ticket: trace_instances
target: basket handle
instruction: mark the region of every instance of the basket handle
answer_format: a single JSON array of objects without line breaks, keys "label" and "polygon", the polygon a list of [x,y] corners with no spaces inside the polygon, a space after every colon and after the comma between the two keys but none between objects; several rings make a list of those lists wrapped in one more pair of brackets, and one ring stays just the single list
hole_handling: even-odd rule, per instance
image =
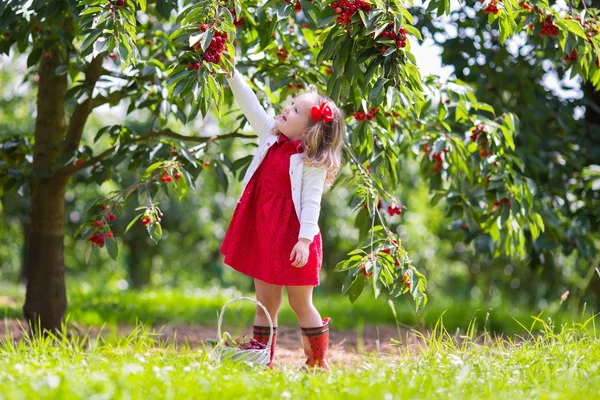
[{"label": "basket handle", "polygon": [[270,328],[270,332],[268,341],[266,345],[269,350],[272,344],[273,332],[273,323],[269,313],[263,304],[257,300],[250,298],[251,297],[241,296],[243,297],[238,297],[231,300],[225,303],[221,309],[219,316],[218,325],[218,339],[221,340],[221,327],[224,313],[226,306],[233,302],[241,300],[248,300],[253,302],[262,308],[268,320]]}]

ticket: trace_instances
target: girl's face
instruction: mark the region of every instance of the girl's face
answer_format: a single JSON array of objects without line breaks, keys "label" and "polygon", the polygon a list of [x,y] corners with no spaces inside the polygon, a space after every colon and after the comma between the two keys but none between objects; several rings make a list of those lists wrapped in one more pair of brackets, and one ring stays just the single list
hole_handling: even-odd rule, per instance
[{"label": "girl's face", "polygon": [[310,108],[314,105],[311,101],[311,95],[304,93],[294,98],[291,103],[284,107],[280,114],[275,118],[276,122],[275,124],[279,131],[291,140],[296,140],[301,139],[303,134],[307,128],[310,116]]}]

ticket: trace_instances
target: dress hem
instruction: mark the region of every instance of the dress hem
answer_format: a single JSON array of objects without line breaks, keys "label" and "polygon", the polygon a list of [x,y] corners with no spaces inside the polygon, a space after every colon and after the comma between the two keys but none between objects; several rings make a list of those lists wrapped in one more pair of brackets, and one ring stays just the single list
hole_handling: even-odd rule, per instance
[{"label": "dress hem", "polygon": [[241,273],[252,278],[257,279],[269,284],[280,286],[319,286],[320,284],[319,280],[318,279],[316,284],[311,282],[307,283],[297,283],[297,282],[292,284],[280,283],[269,280],[266,280],[259,276],[255,276],[243,271],[236,268],[227,263],[224,259],[224,264],[236,271]]}]

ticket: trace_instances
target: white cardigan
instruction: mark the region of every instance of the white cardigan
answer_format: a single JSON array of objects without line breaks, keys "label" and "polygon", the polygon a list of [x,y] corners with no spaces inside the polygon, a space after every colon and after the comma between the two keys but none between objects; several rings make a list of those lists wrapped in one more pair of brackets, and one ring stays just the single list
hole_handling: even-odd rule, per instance
[{"label": "white cardigan", "polygon": [[[314,238],[320,231],[318,224],[322,194],[324,190],[326,172],[324,168],[303,165],[304,152],[290,155],[290,166],[289,171],[292,190],[292,197],[297,215],[300,223],[299,239],[304,238],[312,242]],[[275,119],[269,116],[259,102],[255,94],[239,72],[234,68],[232,75],[227,81],[237,102],[259,139],[259,146],[244,176],[242,194],[238,200],[240,202],[247,184],[261,163],[271,145],[278,141],[280,135],[274,135],[269,132],[275,125]]]}]

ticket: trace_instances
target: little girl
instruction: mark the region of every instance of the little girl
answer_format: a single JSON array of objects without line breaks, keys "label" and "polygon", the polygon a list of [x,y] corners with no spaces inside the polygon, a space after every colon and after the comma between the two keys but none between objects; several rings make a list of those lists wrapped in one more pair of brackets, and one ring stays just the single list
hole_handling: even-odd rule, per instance
[{"label": "little girl", "polygon": [[[277,315],[281,305],[284,285],[287,289],[289,303],[298,318],[302,333],[304,350],[307,360],[303,368],[312,367],[328,370],[329,318],[322,318],[312,303],[313,288],[319,285],[319,274],[322,262],[322,241],[318,223],[322,194],[326,185],[330,187],[341,166],[341,149],[345,136],[344,114],[329,98],[317,92],[312,84],[275,118],[269,117],[243,76],[234,68],[227,81],[239,106],[259,138],[259,146],[243,180],[243,188],[220,251],[225,256],[224,263],[254,279],[257,300],[265,306],[273,321],[274,333],[268,367],[272,368],[277,332]],[[254,323],[254,338],[264,343],[268,341],[270,325],[261,307],[257,307]]]}]

